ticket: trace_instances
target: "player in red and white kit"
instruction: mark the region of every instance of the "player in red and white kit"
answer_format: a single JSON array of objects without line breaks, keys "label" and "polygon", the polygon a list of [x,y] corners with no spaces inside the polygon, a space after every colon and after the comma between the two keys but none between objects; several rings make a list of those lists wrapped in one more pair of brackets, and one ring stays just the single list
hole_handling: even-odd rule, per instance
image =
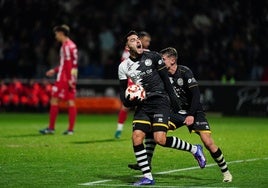
[{"label": "player in red and white kit", "polygon": [[[122,104],[121,108],[118,115],[118,119],[117,128],[115,134],[115,138],[120,138],[123,128],[125,120],[126,121],[129,109]],[[151,38],[150,34],[144,31],[142,31],[138,33],[144,50],[149,50],[150,42],[151,42]],[[130,54],[129,53],[127,49],[124,49],[123,53],[121,57],[121,62],[122,62],[129,57]],[[129,78],[128,80],[128,85],[129,85],[133,84],[131,80]]]},{"label": "player in red and white kit", "polygon": [[52,88],[51,98],[50,102],[49,121],[49,127],[39,131],[42,134],[54,134],[56,118],[57,118],[58,112],[59,107],[58,106],[59,99],[66,101],[68,101],[68,105],[69,125],[67,130],[62,134],[67,135],[72,135],[74,131],[74,128],[77,112],[75,104],[76,89],[77,77],[78,72],[77,69],[78,51],[75,43],[69,38],[70,30],[67,25],[60,25],[53,28],[54,34],[57,41],[61,42],[62,45],[60,49],[60,64],[58,67],[48,70],[45,74],[49,77],[53,76],[57,73],[56,81]]}]

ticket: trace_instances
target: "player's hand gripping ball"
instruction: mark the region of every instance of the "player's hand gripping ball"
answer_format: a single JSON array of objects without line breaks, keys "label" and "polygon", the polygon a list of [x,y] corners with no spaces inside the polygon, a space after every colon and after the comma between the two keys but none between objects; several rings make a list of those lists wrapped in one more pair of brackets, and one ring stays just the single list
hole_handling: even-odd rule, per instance
[{"label": "player's hand gripping ball", "polygon": [[125,92],[125,97],[129,100],[131,101],[135,99],[138,100],[142,101],[143,100],[145,99],[146,95],[146,93],[144,89],[141,85],[131,84],[133,85],[128,86],[128,87]]}]

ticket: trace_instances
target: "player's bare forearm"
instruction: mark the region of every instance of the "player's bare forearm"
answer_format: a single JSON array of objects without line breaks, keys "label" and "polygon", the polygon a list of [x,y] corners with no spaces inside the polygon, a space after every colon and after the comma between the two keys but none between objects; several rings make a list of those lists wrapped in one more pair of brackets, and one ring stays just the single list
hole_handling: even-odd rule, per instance
[{"label": "player's bare forearm", "polygon": [[46,72],[46,76],[51,77],[55,75],[55,70],[53,69],[51,69]]}]

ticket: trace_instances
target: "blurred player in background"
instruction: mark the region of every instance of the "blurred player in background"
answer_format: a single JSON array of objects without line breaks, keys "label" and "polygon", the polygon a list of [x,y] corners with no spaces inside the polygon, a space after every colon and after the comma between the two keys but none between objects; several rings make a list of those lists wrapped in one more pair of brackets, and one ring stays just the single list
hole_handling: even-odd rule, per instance
[{"label": "blurred player in background", "polygon": [[[123,128],[125,121],[126,121],[129,109],[122,104],[121,108],[118,115],[118,119],[117,128],[115,134],[115,138],[120,138]],[[142,31],[138,33],[140,39],[143,47],[145,51],[149,51],[150,41],[151,43],[151,37],[149,33],[145,31]],[[128,50],[125,48],[122,55],[121,59],[121,63],[122,62],[129,57],[129,50]],[[130,84],[131,86],[132,82],[129,78],[128,83],[129,86]]]},{"label": "blurred player in background", "polygon": [[54,27],[53,32],[54,30],[56,40],[61,43],[60,56],[60,65],[57,67],[49,70],[45,73],[48,77],[52,77],[57,73],[56,81],[52,88],[51,98],[50,102],[49,121],[49,126],[46,128],[39,131],[42,134],[54,134],[55,128],[55,124],[59,109],[58,105],[59,99],[63,100],[68,102],[68,107],[69,125],[67,130],[62,133],[65,135],[72,135],[74,131],[74,128],[77,112],[75,104],[76,89],[77,77],[78,72],[77,69],[78,51],[75,43],[69,38],[70,32],[70,28],[66,25],[62,25]]}]

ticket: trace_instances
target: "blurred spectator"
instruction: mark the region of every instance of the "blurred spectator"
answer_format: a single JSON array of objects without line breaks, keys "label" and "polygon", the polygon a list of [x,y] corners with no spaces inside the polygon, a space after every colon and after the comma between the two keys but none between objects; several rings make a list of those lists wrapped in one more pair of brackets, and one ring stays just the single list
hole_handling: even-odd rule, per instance
[{"label": "blurred spectator", "polygon": [[104,64],[108,64],[109,58],[114,54],[115,42],[115,38],[112,31],[107,27],[104,25],[102,25],[101,28],[101,30],[99,34],[100,49],[101,55],[101,64],[106,65]]},{"label": "blurred spectator", "polygon": [[44,77],[47,70],[50,68],[48,63],[47,60],[47,55],[46,57],[47,52],[47,48],[46,39],[44,38],[40,38],[40,39],[37,44],[36,44],[34,48],[35,55],[36,59],[35,57],[36,63],[35,61],[36,67],[36,73],[35,78],[39,79]]},{"label": "blurred spectator", "polygon": [[4,77],[5,74],[4,69],[4,38],[2,33],[0,29],[0,78]]},{"label": "blurred spectator", "polygon": [[3,70],[5,75],[3,75],[10,78],[11,77],[17,76],[18,72],[19,53],[19,41],[18,41],[14,38],[15,37],[10,35],[7,39],[7,41],[5,45],[4,54],[4,59],[3,66],[4,64]]},{"label": "blurred spectator", "polygon": [[58,56],[57,43],[55,42],[56,43],[52,43],[48,50],[47,60],[48,64],[48,69],[55,67],[58,65],[59,58]]},{"label": "blurred spectator", "polygon": [[[118,0],[91,1],[83,0],[62,0],[58,1],[50,0],[43,1],[35,0],[25,1],[11,0],[1,1],[0,8],[1,21],[0,26],[0,78],[11,78],[15,76],[23,78],[44,77],[43,70],[52,67],[57,62],[58,47],[51,36],[51,29],[56,25],[64,23],[71,25],[74,31],[72,38],[77,43],[78,47],[84,54],[80,69],[86,69],[82,78],[117,78],[117,74],[110,74],[112,70],[116,70],[117,66],[120,61],[120,55],[121,44],[117,43],[124,33],[132,29],[149,31],[154,39],[151,44],[151,49],[157,51],[168,46],[173,46],[184,54],[183,63],[191,68],[199,80],[221,80],[222,76],[230,73],[230,54],[233,55],[232,73],[236,81],[243,80],[261,80],[260,74],[266,63],[268,47],[267,43],[268,33],[268,1],[254,1],[249,0],[239,1],[212,1],[206,0],[202,1],[192,0],[187,1],[167,0],[149,0],[145,1],[139,0],[130,1]],[[86,55],[89,59],[87,66],[85,59]]]},{"label": "blurred spectator", "polygon": [[261,79],[261,81],[268,82],[268,67],[267,65],[264,69]]}]

